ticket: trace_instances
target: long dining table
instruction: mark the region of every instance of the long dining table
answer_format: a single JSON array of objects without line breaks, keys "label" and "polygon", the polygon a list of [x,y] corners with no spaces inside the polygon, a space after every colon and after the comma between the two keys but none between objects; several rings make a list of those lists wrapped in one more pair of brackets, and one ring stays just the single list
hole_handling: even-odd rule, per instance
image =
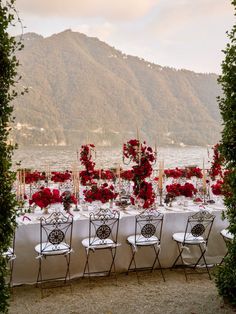
[{"label": "long dining table", "polygon": [[[40,240],[40,218],[43,213],[39,210],[32,213],[28,213],[17,218],[18,225],[15,238],[15,252],[16,256],[13,274],[13,285],[26,284],[32,284],[36,282],[38,267],[37,255],[34,249]],[[177,256],[177,246],[175,242],[172,238],[173,233],[178,232],[184,232],[188,217],[199,210],[199,205],[193,204],[186,207],[181,206],[165,207],[158,208],[164,215],[161,243],[161,248],[159,257],[162,268],[170,268]],[[92,205],[86,210],[72,211],[74,219],[73,226],[72,244],[73,252],[71,255],[70,274],[71,278],[81,277],[82,276],[86,258],[86,253],[81,243],[84,238],[88,237],[89,229],[89,214],[93,209]],[[129,207],[124,211],[114,207],[114,209],[120,210],[120,219],[118,235],[118,241],[120,245],[117,250],[115,262],[117,272],[126,272],[131,258],[131,250],[126,240],[129,235],[134,234],[135,226],[135,217],[139,212],[133,207]],[[210,204],[205,209],[212,213],[215,217],[208,244],[206,255],[207,264],[216,264],[221,261],[226,252],[226,246],[219,232],[228,226],[228,222],[222,218],[223,205]],[[43,265],[43,272],[45,277],[55,276],[55,277],[63,275],[65,271],[65,259],[59,256],[47,258]],[[109,263],[111,262],[109,252],[100,251],[94,253],[90,260],[90,269],[96,271],[109,267]],[[137,262],[138,266],[142,267],[150,265],[154,259],[153,252],[148,248],[144,248],[145,252],[141,250],[137,255]],[[187,259],[189,252],[185,251]]]}]

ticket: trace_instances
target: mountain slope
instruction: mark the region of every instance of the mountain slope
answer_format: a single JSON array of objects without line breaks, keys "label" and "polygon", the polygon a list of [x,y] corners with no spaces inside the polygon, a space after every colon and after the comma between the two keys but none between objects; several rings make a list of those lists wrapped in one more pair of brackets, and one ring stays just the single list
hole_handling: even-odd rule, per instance
[{"label": "mountain slope", "polygon": [[14,138],[19,144],[52,145],[78,145],[88,140],[98,145],[120,145],[123,139],[134,137],[138,126],[142,137],[152,142],[157,139],[158,144],[173,144],[202,145],[215,143],[219,139],[220,129],[220,116],[216,99],[221,90],[217,84],[217,74],[199,74],[185,70],[177,70],[149,63],[139,58],[126,55],[95,38],[90,38],[85,35],[68,30],[47,38],[32,33],[24,34],[25,49],[18,55],[21,65],[20,69],[23,77],[21,84],[29,87],[29,93],[17,99],[15,105],[16,125],[12,133]]}]

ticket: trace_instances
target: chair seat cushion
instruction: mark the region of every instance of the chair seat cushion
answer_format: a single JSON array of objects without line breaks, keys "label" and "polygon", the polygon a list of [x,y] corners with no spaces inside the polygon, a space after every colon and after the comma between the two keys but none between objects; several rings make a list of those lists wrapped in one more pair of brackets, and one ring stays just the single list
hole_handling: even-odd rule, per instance
[{"label": "chair seat cushion", "polygon": [[14,257],[14,253],[13,248],[9,247],[7,251],[3,253],[3,256],[9,259],[13,258]]},{"label": "chair seat cushion", "polygon": [[70,252],[71,249],[67,243],[61,242],[60,244],[56,245],[54,245],[48,242],[40,244],[39,244],[35,246],[35,250],[38,254],[47,255],[57,255],[64,254]]},{"label": "chair seat cushion", "polygon": [[229,240],[233,240],[234,237],[235,236],[226,229],[224,229],[220,232],[223,237]]},{"label": "chair seat cushion", "polygon": [[100,248],[105,248],[112,247],[116,246],[115,242],[108,238],[109,239],[106,239],[102,240],[97,237],[90,239],[90,244],[89,242],[89,238],[86,238],[82,240],[82,245],[86,248],[95,248],[93,249]]},{"label": "chair seat cushion", "polygon": [[199,236],[200,237],[195,237],[190,233],[186,233],[186,237],[184,231],[183,233],[174,233],[172,237],[174,240],[180,243],[183,243],[185,241],[186,244],[195,244],[204,243],[205,241],[203,237]]},{"label": "chair seat cushion", "polygon": [[137,234],[136,237],[136,242],[135,239],[135,235],[132,235],[127,238],[128,243],[134,246],[147,246],[152,245],[159,244],[159,239],[155,236],[149,237],[151,238],[146,238],[140,234]]}]

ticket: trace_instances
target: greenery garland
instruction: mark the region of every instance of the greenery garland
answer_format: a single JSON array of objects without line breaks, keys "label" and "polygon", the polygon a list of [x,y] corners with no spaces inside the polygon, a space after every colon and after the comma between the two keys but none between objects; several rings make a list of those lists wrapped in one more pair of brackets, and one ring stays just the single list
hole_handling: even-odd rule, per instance
[{"label": "greenery garland", "polygon": [[[227,32],[227,35],[230,40],[224,51],[225,59],[222,63],[222,74],[217,81],[222,85],[223,97],[218,98],[219,105],[223,121],[224,128],[222,134],[222,138],[219,149],[225,160],[225,166],[229,171],[226,182],[225,182],[228,194],[225,197],[225,204],[227,208],[225,215],[229,222],[229,230],[234,236],[234,240],[228,246],[228,254],[223,263],[217,270],[216,275],[216,284],[219,290],[219,294],[228,299],[229,303],[236,305],[236,48],[235,41],[236,25],[234,25],[231,32]],[[232,0],[232,4],[236,10],[236,0]],[[234,13],[236,16],[236,11]]]},{"label": "greenery garland", "polygon": [[17,74],[17,69],[19,62],[14,54],[23,48],[23,45],[8,33],[9,28],[16,25],[20,20],[15,9],[14,4],[15,0],[10,0],[8,1],[0,1],[0,85],[0,313],[8,313],[9,288],[6,283],[7,269],[7,263],[6,259],[3,255],[11,244],[16,224],[15,219],[15,210],[17,203],[15,196],[12,192],[12,186],[15,179],[15,173],[11,171],[12,162],[11,159],[15,146],[8,143],[10,126],[14,119],[12,116],[13,108],[11,104],[12,100],[19,94],[15,89],[16,84],[20,78]]}]

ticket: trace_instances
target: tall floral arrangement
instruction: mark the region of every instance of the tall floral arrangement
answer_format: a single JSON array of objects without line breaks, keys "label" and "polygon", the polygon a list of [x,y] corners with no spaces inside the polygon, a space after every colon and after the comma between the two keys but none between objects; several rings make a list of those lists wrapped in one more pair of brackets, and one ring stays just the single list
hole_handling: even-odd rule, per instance
[{"label": "tall floral arrangement", "polygon": [[210,176],[212,180],[215,180],[217,176],[218,177],[223,177],[223,171],[222,166],[224,162],[224,158],[222,154],[220,153],[219,148],[219,144],[216,144],[213,148],[213,159],[211,163],[211,167],[209,173]]},{"label": "tall floral arrangement", "polygon": [[85,170],[80,172],[81,183],[84,185],[91,184],[95,183],[94,182],[93,180],[95,177],[95,162],[92,161],[92,153],[90,152],[94,151],[95,147],[93,144],[86,144],[88,145],[83,145],[81,146],[80,157],[81,164],[85,167]]},{"label": "tall floral arrangement", "polygon": [[154,203],[155,199],[155,195],[151,181],[150,183],[145,180],[150,177],[153,171],[152,164],[155,160],[156,156],[151,147],[147,146],[145,142],[141,143],[140,140],[132,139],[123,145],[123,156],[136,164],[132,166],[132,181],[134,182],[133,193],[131,197],[131,203],[134,204],[136,200],[139,201],[143,208],[148,208]]}]

